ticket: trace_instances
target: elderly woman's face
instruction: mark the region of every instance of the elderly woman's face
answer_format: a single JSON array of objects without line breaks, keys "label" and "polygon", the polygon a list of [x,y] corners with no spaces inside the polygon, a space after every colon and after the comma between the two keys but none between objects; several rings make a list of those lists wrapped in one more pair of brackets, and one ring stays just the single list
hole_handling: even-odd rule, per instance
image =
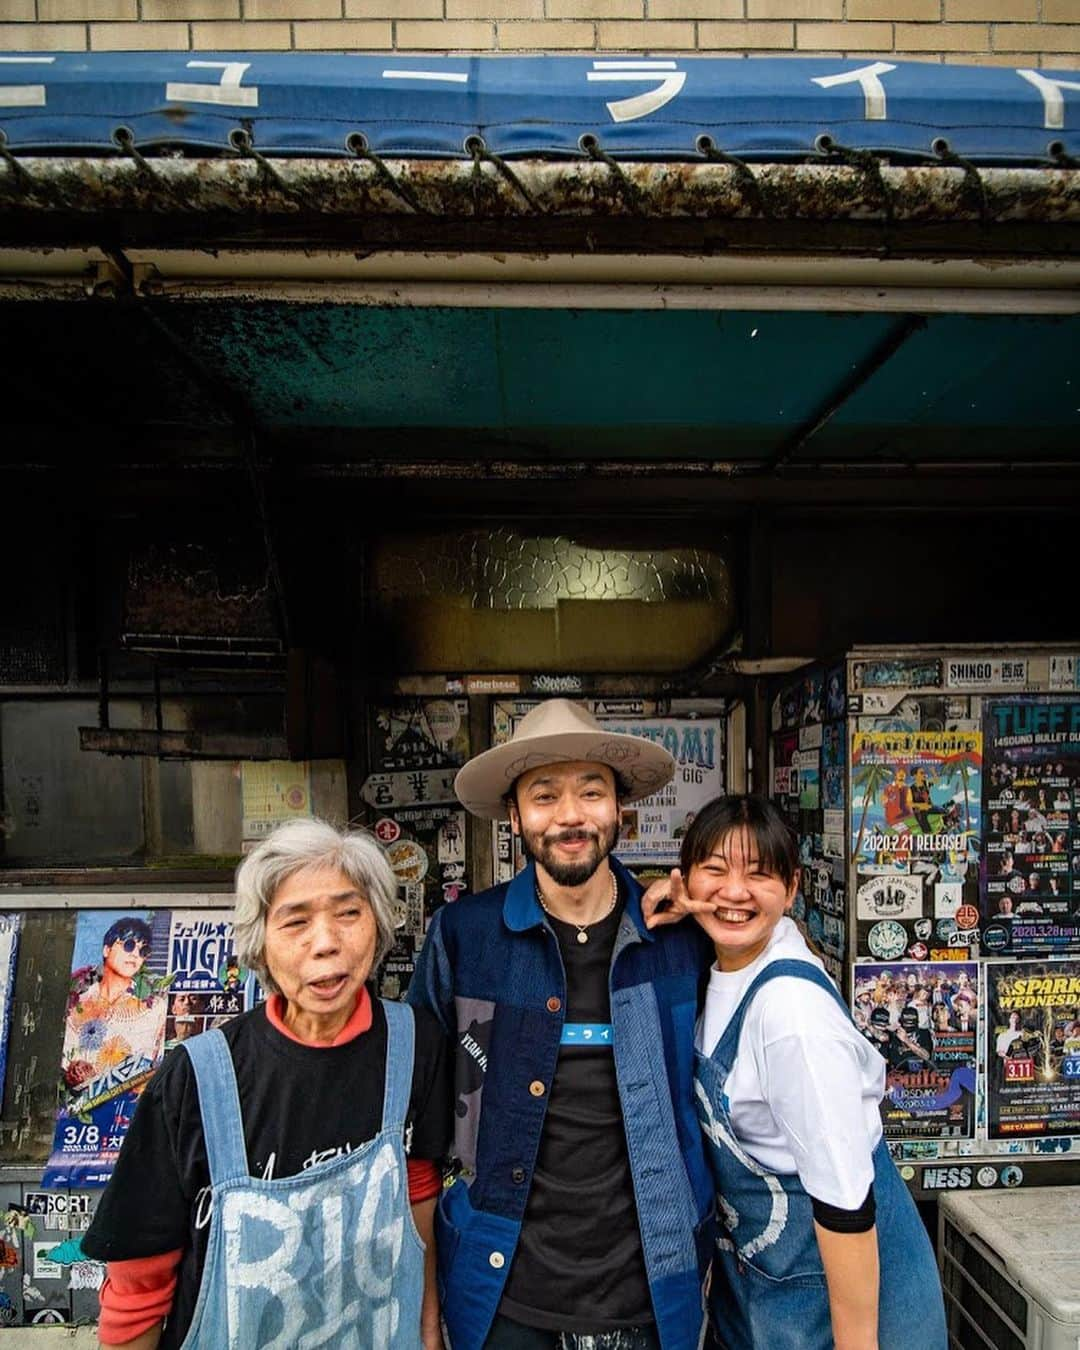
[{"label": "elderly woman's face", "polygon": [[335,1019],[351,1011],[372,966],[377,940],[377,928],[370,904],[343,872],[331,867],[307,869],[294,874],[281,884],[272,899],[267,916],[265,956],[267,967],[293,1014],[316,1019]]}]

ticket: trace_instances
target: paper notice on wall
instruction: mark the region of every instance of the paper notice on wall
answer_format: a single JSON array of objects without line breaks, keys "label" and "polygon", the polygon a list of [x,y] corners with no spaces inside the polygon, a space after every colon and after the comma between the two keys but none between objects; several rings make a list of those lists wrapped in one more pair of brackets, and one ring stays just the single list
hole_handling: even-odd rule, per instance
[{"label": "paper notice on wall", "polygon": [[258,841],[269,835],[277,826],[291,820],[312,816],[309,763],[305,762],[279,761],[244,761],[242,765],[242,836],[244,840]]}]

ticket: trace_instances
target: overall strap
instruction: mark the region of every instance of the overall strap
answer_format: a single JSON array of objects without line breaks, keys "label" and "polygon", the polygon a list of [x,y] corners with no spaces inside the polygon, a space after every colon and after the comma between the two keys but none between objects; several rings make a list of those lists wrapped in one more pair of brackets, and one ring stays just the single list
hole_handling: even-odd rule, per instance
[{"label": "overall strap", "polygon": [[387,1028],[387,1043],[382,1128],[401,1127],[406,1120],[412,1087],[414,1055],[415,1022],[413,1010],[409,1005],[391,1000],[380,1000],[386,1016]]},{"label": "overall strap", "polygon": [[212,1186],[249,1175],[246,1148],[235,1072],[225,1036],[220,1029],[211,1029],[183,1043],[181,1047],[188,1055],[194,1068]]},{"label": "overall strap", "polygon": [[833,995],[847,1016],[851,1017],[846,1004],[832,980],[819,967],[805,960],[787,958],[770,963],[756,976],[747,989],[710,1057],[721,1068],[725,1075],[729,1072],[736,1056],[743,1020],[751,1002],[760,988],[773,979],[783,977],[793,977],[807,980]]}]

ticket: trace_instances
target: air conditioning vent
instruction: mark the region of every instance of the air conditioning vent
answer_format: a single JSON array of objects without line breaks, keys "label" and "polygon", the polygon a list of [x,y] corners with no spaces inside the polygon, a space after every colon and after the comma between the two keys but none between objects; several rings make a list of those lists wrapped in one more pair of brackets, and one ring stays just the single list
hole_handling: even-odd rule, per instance
[{"label": "air conditioning vent", "polygon": [[942,1197],[939,1209],[939,1253],[950,1350],[1078,1350],[1080,1346],[1080,1192],[1075,1187],[1061,1186],[977,1194],[951,1193]]}]

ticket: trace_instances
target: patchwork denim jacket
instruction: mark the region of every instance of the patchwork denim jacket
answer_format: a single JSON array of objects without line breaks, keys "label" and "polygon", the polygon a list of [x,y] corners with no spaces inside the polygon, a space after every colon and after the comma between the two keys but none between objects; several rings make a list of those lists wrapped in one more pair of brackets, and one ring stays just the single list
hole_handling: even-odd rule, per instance
[{"label": "patchwork denim jacket", "polygon": [[[455,1152],[462,1170],[440,1199],[436,1225],[440,1292],[453,1350],[481,1350],[500,1301],[522,1225],[562,1034],[566,993],[564,970],[557,940],[535,895],[535,868],[531,863],[511,882],[445,906],[435,914],[408,993],[409,1002],[432,1009],[455,1040],[456,1125]],[[709,957],[698,925],[686,922],[650,931],[643,924],[640,884],[612,858],[626,904],[613,951],[610,980],[614,1056],[650,1294],[663,1350],[697,1350],[703,1336],[703,1282],[712,1248],[713,1191],[692,1100],[693,1039],[700,978]]]}]

